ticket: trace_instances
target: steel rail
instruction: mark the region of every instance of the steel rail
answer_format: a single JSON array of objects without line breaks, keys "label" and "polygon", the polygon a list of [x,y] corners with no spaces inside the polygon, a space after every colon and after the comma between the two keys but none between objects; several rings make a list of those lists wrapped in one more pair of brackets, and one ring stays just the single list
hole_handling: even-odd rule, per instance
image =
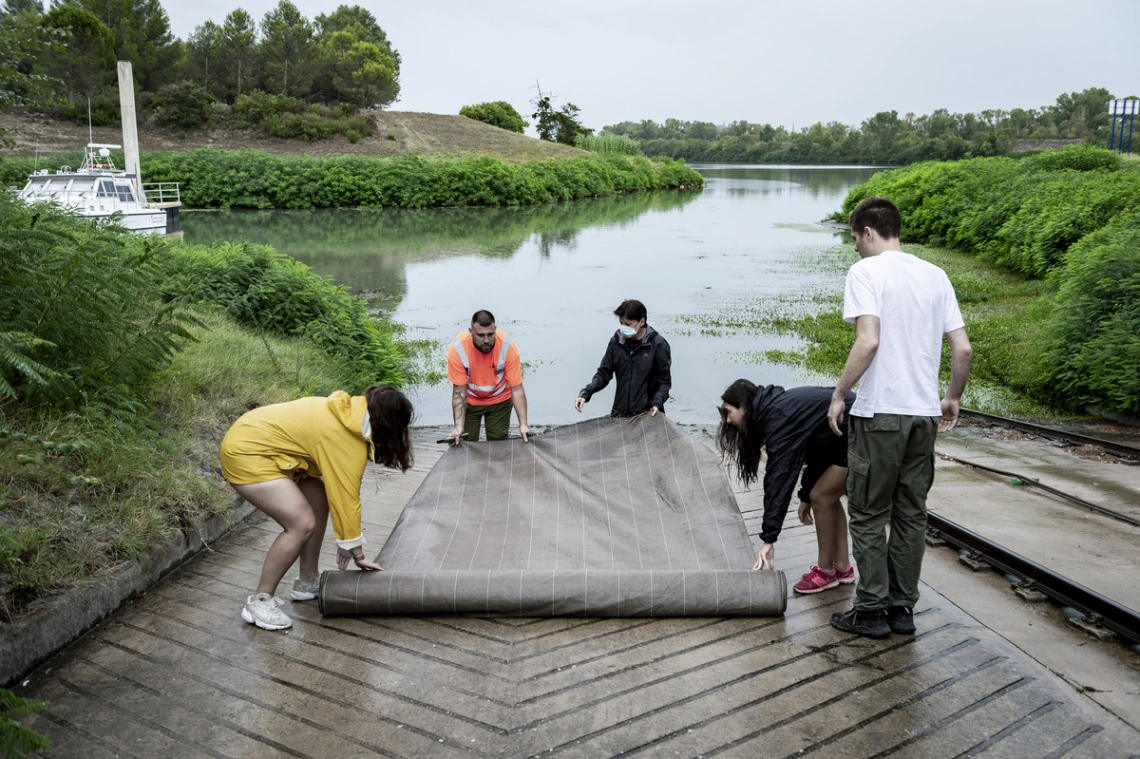
[{"label": "steel rail", "polygon": [[984,561],[1005,573],[1022,578],[1027,585],[1064,605],[1081,611],[1091,623],[1105,627],[1134,642],[1140,643],[1140,613],[995,543],[931,511],[928,515],[928,533],[960,548],[977,553]]},{"label": "steel rail", "polygon": [[1039,482],[1025,475],[995,468],[947,454],[940,453],[936,454],[943,459],[996,474],[1003,477],[1020,480],[1025,486],[1040,490],[1068,502],[1094,512],[1140,527],[1140,519],[1124,514]]},{"label": "steel rail", "polygon": [[994,424],[1059,440],[1082,445],[1090,445],[1097,446],[1115,454],[1135,459],[1140,459],[1140,448],[1056,428],[990,414],[970,409],[961,408],[960,415],[985,420]]}]

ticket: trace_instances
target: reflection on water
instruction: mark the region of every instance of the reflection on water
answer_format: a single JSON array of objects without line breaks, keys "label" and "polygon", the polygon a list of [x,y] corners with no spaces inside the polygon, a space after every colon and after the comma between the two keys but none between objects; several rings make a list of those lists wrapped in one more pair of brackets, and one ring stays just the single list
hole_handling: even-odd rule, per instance
[{"label": "reflection on water", "polygon": [[[816,223],[838,208],[847,190],[875,173],[869,168],[696,166],[709,181],[704,191],[643,193],[534,207],[357,211],[305,211],[186,213],[182,219],[187,241],[199,243],[226,240],[268,243],[364,295],[409,328],[409,336],[447,342],[466,326],[472,312],[485,307],[496,314],[500,325],[520,344],[532,427],[583,419],[571,407],[579,389],[588,382],[617,323],[611,310],[626,297],[645,301],[653,325],[667,337],[673,347],[673,391],[668,413],[681,422],[713,422],[720,392],[737,377],[788,385],[803,384],[802,372],[782,366],[748,364],[746,357],[764,350],[793,347],[792,338],[750,334],[704,333],[692,327],[689,315],[714,314],[770,298],[808,298],[822,283],[809,267],[789,265],[789,259],[806,249],[831,248],[837,239],[822,233]],[[450,423],[447,387],[413,387],[419,424]],[[586,409],[586,417],[609,412],[613,387],[596,395]]]},{"label": "reflection on water", "polygon": [[577,236],[585,227],[625,226],[644,214],[681,208],[699,195],[697,191],[639,193],[574,202],[522,207],[466,208],[193,212],[183,215],[186,242],[208,244],[221,240],[253,242],[272,246],[361,293],[378,308],[391,314],[407,294],[405,267],[409,264],[457,256],[474,255],[491,258],[509,258],[530,241],[545,258],[555,249],[573,249]]}]

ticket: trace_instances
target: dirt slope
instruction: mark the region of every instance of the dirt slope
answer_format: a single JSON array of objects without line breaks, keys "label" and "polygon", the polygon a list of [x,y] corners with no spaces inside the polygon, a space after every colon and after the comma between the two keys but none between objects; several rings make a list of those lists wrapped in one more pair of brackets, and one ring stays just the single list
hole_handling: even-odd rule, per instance
[{"label": "dirt slope", "polygon": [[[583,154],[579,149],[543,141],[497,128],[460,116],[408,112],[372,111],[377,127],[376,134],[352,144],[342,136],[316,142],[264,138],[254,131],[192,130],[182,138],[173,130],[139,126],[139,138],[142,151],[187,150],[210,146],[233,150],[247,148],[278,154],[329,155],[340,154],[360,154],[386,156],[413,153],[431,157],[455,157],[476,154],[493,154],[510,161],[542,160]],[[41,116],[25,114],[19,109],[0,110],[0,127],[8,130],[7,137],[15,140],[17,154],[32,154],[38,143],[40,154],[79,150],[88,142],[88,127],[62,121],[53,121]],[[121,132],[118,126],[94,128],[94,142],[121,143]]]}]

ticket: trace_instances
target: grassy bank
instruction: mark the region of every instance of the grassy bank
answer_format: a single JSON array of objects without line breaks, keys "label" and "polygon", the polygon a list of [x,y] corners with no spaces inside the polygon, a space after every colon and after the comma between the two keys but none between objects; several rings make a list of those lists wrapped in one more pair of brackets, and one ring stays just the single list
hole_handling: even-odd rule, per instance
[{"label": "grassy bank", "polygon": [[235,498],[218,476],[217,445],[227,426],[244,411],[260,405],[341,388],[356,391],[373,382],[402,382],[406,351],[393,339],[393,328],[371,317],[363,303],[296,262],[265,247],[224,245],[210,248],[145,240],[93,225],[47,208],[29,209],[6,197],[0,199],[0,259],[5,261],[0,287],[0,619],[18,612],[39,596],[73,584],[117,562],[144,556],[154,544],[194,519],[227,509]]},{"label": "grassy bank", "polygon": [[[411,155],[387,159],[359,156],[310,157],[306,156],[279,156],[251,150],[231,151],[204,149],[182,153],[144,153],[141,158],[142,172],[148,182],[180,182],[183,205],[189,208],[416,208],[440,206],[528,205],[644,190],[702,186],[700,174],[678,162],[653,163],[642,157],[586,154],[570,158],[513,164],[492,156],[447,160],[430,160]],[[0,162],[0,184],[22,185],[34,164],[27,158]],[[38,158],[38,167],[56,169],[62,165],[77,166],[82,157],[75,153]]]}]

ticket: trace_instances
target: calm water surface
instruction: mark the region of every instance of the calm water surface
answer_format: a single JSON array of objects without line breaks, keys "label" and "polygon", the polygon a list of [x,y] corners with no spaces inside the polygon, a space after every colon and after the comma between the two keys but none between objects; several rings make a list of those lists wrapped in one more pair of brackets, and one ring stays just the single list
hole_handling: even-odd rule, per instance
[{"label": "calm water surface", "polygon": [[[579,389],[590,380],[617,321],[611,310],[626,297],[643,300],[649,311],[649,323],[665,335],[673,348],[673,391],[668,413],[680,422],[713,422],[720,393],[737,377],[789,386],[827,380],[782,365],[751,363],[744,354],[796,346],[793,338],[703,330],[692,325],[692,316],[731,314],[735,304],[808,295],[821,287],[821,276],[802,264],[806,253],[835,246],[842,238],[816,223],[839,207],[847,191],[876,172],[870,168],[695,165],[708,180],[703,191],[647,193],[528,208],[186,213],[182,222],[186,240],[197,244],[225,240],[270,244],[353,289],[408,328],[408,337],[439,341],[430,363],[444,365],[446,343],[467,326],[472,312],[486,307],[521,348],[531,427],[569,422],[610,412],[613,386],[594,397],[581,416],[571,407]],[[421,425],[451,423],[448,384],[410,388]],[[824,284],[835,287],[833,275]]]}]

